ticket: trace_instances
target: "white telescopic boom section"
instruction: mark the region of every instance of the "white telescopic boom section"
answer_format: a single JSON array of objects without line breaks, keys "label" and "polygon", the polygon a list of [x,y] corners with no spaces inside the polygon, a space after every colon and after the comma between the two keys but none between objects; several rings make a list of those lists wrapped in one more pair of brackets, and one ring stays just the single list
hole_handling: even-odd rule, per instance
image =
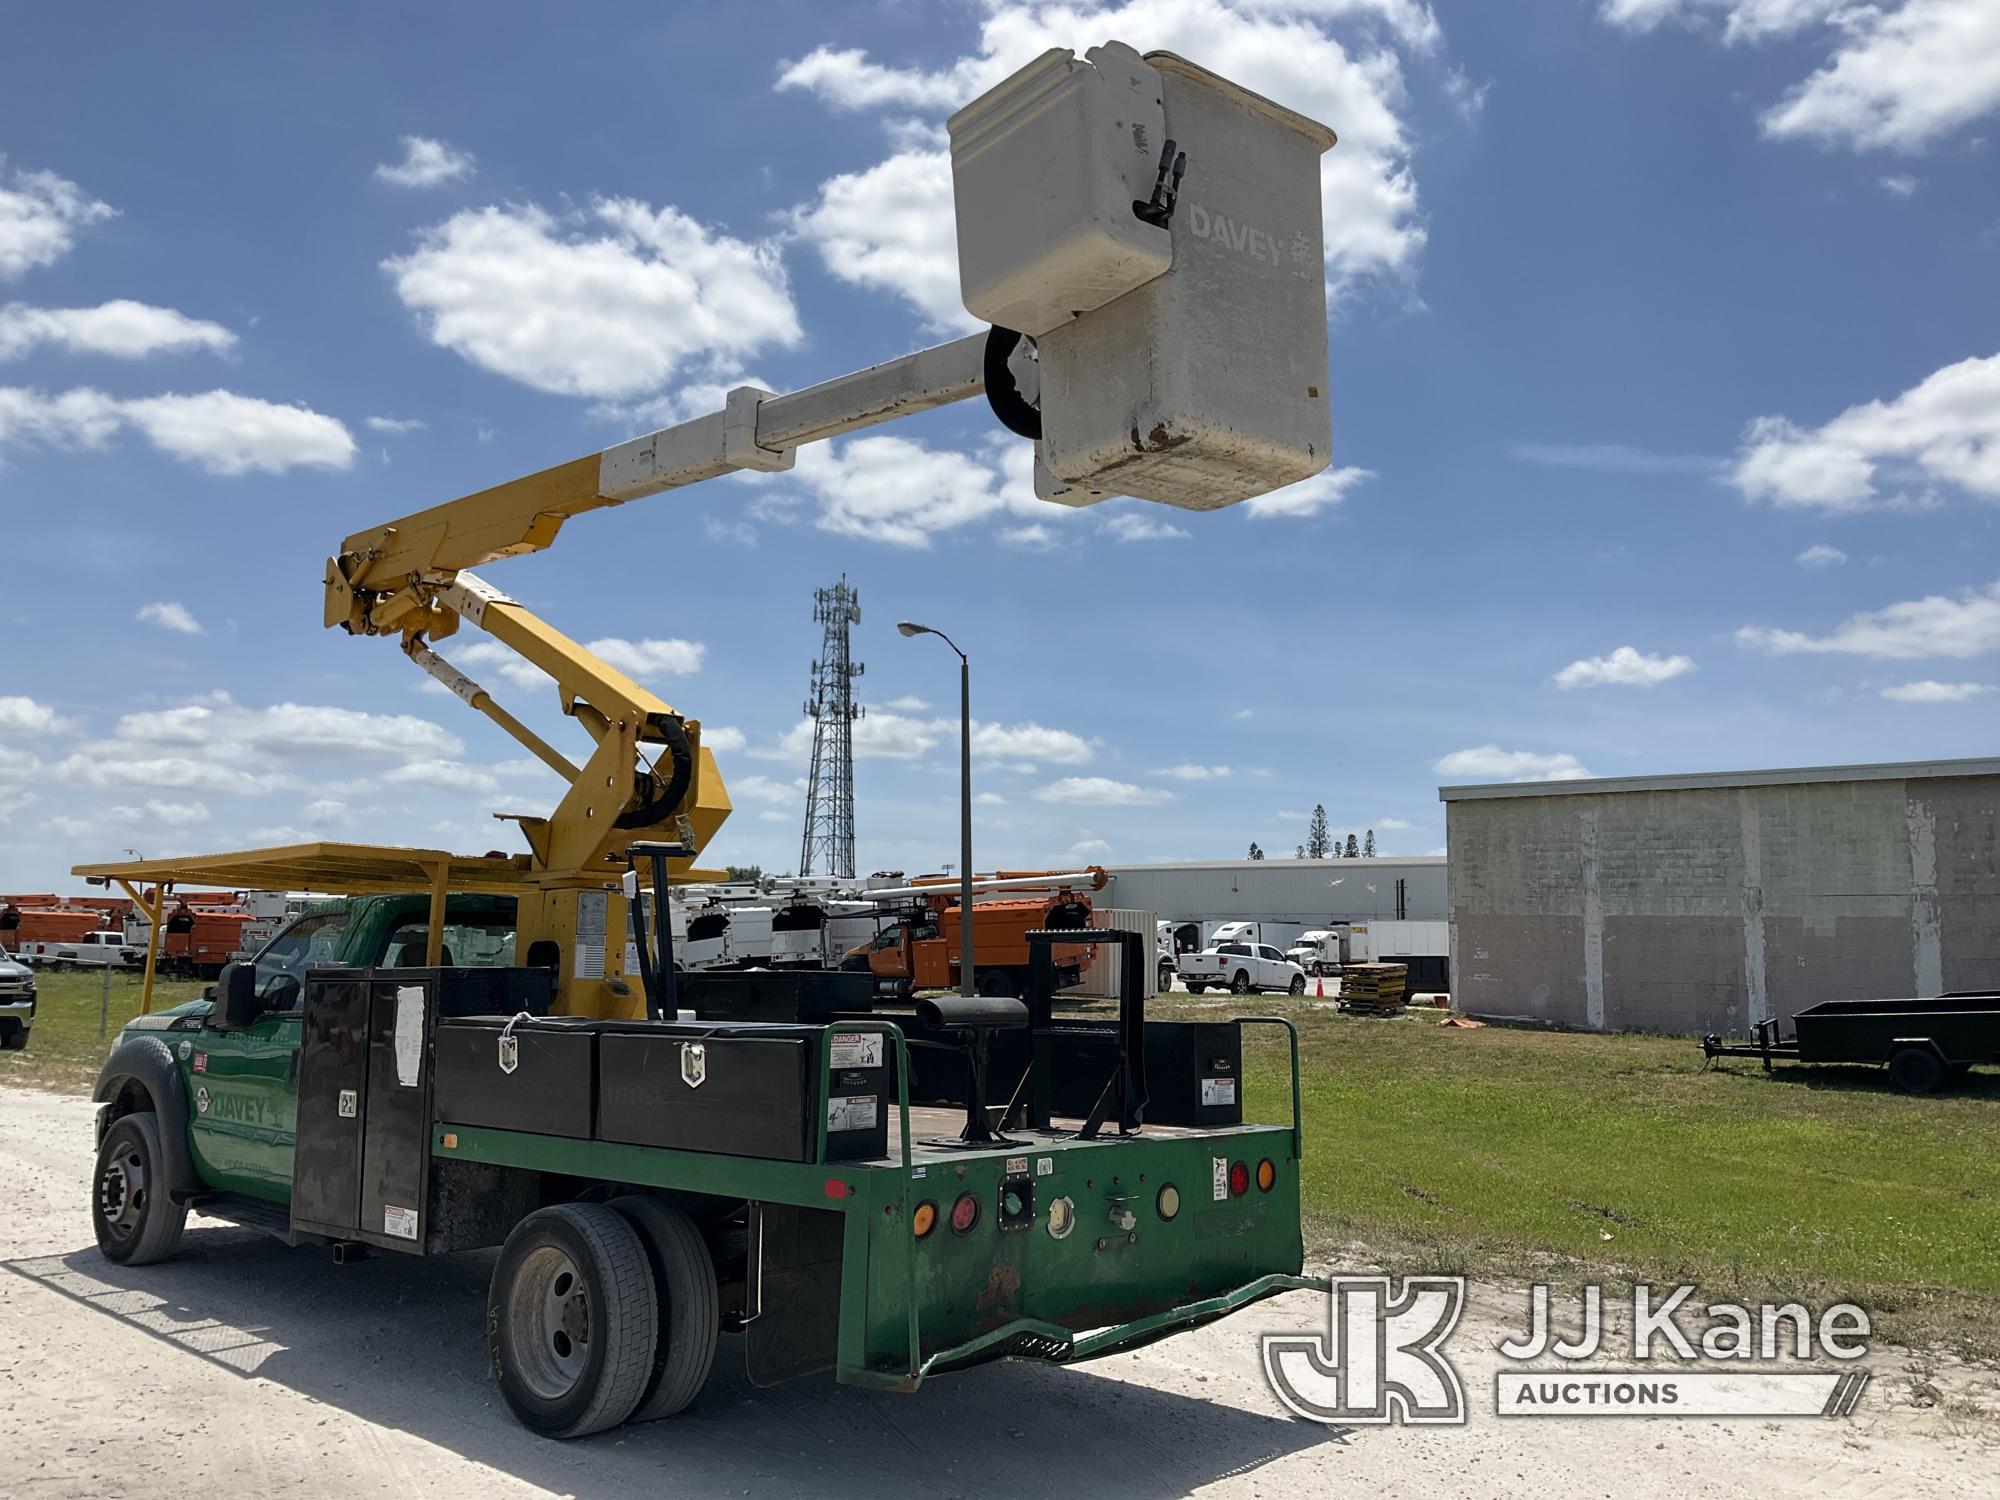
[{"label": "white telescopic boom section", "polygon": [[[1094,890],[1102,889],[1102,871],[1087,869],[1077,872],[1015,877],[975,879],[972,884],[975,894],[997,891],[1047,889],[1081,886]],[[956,896],[962,887],[955,878],[934,883],[860,892],[859,899],[874,901],[894,900],[922,896]]]}]

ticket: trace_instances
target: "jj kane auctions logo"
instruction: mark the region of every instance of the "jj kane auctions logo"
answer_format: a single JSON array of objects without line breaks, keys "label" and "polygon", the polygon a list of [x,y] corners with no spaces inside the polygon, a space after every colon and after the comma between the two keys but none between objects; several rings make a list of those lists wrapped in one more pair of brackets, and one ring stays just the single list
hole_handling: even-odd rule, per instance
[{"label": "jj kane auctions logo", "polygon": [[[1602,1288],[1586,1286],[1578,1305],[1580,1331],[1573,1340],[1556,1335],[1548,1285],[1531,1288],[1527,1328],[1495,1346],[1505,1365],[1495,1378],[1495,1411],[1498,1416],[1589,1415],[1693,1417],[1845,1415],[1853,1411],[1870,1378],[1867,1370],[1772,1368],[1781,1360],[1809,1361],[1816,1353],[1846,1366],[1865,1356],[1871,1327],[1867,1312],[1849,1302],[1830,1306],[1815,1318],[1802,1304],[1710,1304],[1700,1310],[1706,1321],[1694,1326],[1691,1286],[1680,1286],[1661,1299],[1646,1285],[1632,1290],[1629,1344],[1621,1351],[1608,1348]],[[1458,1425],[1468,1420],[1464,1382],[1443,1348],[1464,1314],[1464,1278],[1409,1277],[1397,1288],[1384,1276],[1332,1277],[1325,1332],[1264,1334],[1260,1347],[1267,1380],[1281,1404],[1302,1419],[1331,1424]],[[1624,1355],[1635,1363],[1630,1369],[1586,1366],[1583,1362]],[[1711,1367],[1688,1368],[1698,1358]]]}]

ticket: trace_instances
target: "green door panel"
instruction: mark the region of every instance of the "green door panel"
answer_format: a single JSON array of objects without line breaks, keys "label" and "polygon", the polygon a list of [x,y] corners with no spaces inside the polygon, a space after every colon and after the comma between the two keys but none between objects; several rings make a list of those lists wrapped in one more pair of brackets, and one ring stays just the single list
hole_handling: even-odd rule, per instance
[{"label": "green door panel", "polygon": [[296,1110],[295,1056],[300,1043],[300,1016],[293,1012],[262,1018],[250,1026],[227,1032],[207,1026],[188,1039],[189,1057],[180,1061],[190,1101],[190,1141],[198,1169],[209,1186],[282,1202],[289,1200]]}]

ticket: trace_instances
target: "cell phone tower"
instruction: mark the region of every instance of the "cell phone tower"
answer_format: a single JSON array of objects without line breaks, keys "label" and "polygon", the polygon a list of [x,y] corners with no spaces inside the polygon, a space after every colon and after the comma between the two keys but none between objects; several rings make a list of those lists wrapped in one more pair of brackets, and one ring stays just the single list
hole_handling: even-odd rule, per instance
[{"label": "cell phone tower", "polygon": [[861,621],[858,591],[849,586],[844,574],[836,585],[815,590],[814,618],[823,629],[820,657],[811,665],[810,693],[802,711],[814,720],[814,737],[798,875],[855,876],[852,725],[866,710],[854,701],[853,681],[864,673],[864,665],[851,658],[850,628]]}]

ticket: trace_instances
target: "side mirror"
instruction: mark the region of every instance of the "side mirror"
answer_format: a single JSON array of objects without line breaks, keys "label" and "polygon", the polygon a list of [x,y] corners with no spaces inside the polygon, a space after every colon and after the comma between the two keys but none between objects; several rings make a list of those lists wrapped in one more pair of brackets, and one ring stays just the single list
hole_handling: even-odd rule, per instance
[{"label": "side mirror", "polygon": [[247,1026],[256,1020],[262,1009],[257,992],[257,974],[254,964],[232,962],[224,967],[214,987],[220,1022],[227,1029]]}]

